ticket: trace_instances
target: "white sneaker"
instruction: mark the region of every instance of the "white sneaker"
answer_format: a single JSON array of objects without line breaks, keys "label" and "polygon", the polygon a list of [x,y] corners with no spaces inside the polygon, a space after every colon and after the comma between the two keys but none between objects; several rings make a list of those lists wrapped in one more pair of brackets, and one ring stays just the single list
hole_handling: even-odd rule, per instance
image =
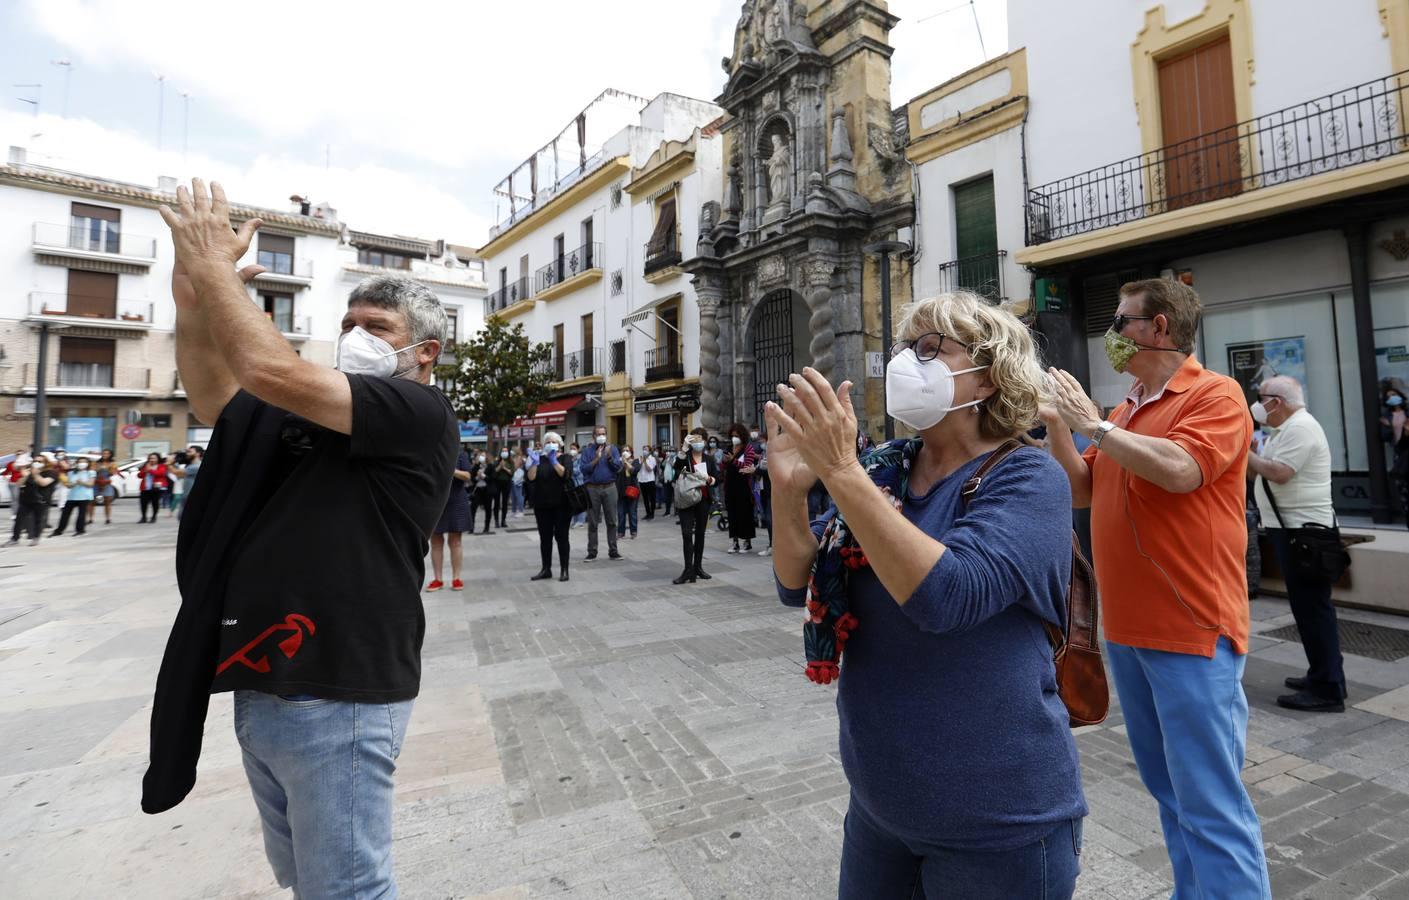
[{"label": "white sneaker", "polygon": [[761,551],[757,554],[762,557],[771,557],[773,552],[773,551],[771,546]]},{"label": "white sneaker", "polygon": [[729,554],[736,554],[741,552],[737,544],[734,545],[726,551]]}]

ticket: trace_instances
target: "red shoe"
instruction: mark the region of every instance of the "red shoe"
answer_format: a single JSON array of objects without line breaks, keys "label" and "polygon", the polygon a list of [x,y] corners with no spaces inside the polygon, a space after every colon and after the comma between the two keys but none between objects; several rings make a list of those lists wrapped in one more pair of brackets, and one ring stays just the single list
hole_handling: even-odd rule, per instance
[{"label": "red shoe", "polygon": [[443,582],[437,579],[430,582],[425,589],[428,592],[433,592],[441,590],[444,586]]},{"label": "red shoe", "polygon": [[463,589],[463,581],[460,579],[454,579],[451,584],[451,588],[456,591],[459,591]]}]

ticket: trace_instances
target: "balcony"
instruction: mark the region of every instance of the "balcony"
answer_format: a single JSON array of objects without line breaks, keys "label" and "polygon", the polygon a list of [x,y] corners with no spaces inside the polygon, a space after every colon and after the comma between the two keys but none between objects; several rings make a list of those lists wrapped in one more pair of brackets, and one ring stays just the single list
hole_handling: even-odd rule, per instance
[{"label": "balcony", "polygon": [[29,296],[29,310],[28,321],[80,326],[92,326],[129,331],[149,331],[153,326],[154,306],[150,301],[87,297],[63,293],[31,292]]},{"label": "balcony", "polygon": [[563,254],[548,264],[538,269],[535,275],[535,298],[544,302],[563,295],[583,285],[601,279],[602,248],[600,243],[589,243]]},{"label": "balcony", "polygon": [[[1065,258],[1089,254],[1098,242],[1106,249],[1189,232],[1221,222],[1242,221],[1388,186],[1403,180],[1406,158],[1393,159],[1409,150],[1405,124],[1406,103],[1409,99],[1409,72],[1401,72],[1239,123],[1223,129],[1030,189],[1027,198],[1027,250],[1018,254],[1020,264],[1040,264],[1064,257],[1033,246],[1070,238]],[[1140,222],[1122,231],[1120,239],[1082,241],[1079,236]],[[1320,187],[1297,182],[1360,166],[1363,177],[1322,178]]]},{"label": "balcony", "polygon": [[678,271],[669,271],[680,263],[682,258],[676,235],[672,230],[663,241],[652,241],[645,244],[643,273],[647,281],[654,282],[678,274]]},{"label": "balcony", "polygon": [[1003,269],[1007,255],[1007,251],[999,250],[991,253],[975,255],[943,263],[939,267],[939,287],[942,292],[969,291],[996,303],[1006,298],[1003,282]]},{"label": "balcony", "polygon": [[152,237],[120,233],[116,228],[96,233],[84,225],[35,222],[32,229],[32,250],[41,262],[62,265],[75,261],[91,263],[100,262],[109,264],[101,270],[133,273],[143,273],[150,269],[156,259],[156,239]]},{"label": "balcony", "polygon": [[[151,369],[88,363],[70,363],[62,362],[48,364],[45,382],[47,395],[78,397],[145,397],[151,393]],[[25,363],[22,392],[27,395],[37,394],[38,363]]]},{"label": "balcony", "polygon": [[590,348],[560,355],[554,355],[543,361],[534,365],[534,372],[549,372],[555,383],[561,383],[590,378],[600,379],[604,375],[601,360],[601,348]]},{"label": "balcony", "polygon": [[676,344],[647,349],[645,356],[645,382],[649,383],[673,379],[684,379],[683,346]]},{"label": "balcony", "polygon": [[559,178],[551,185],[540,189],[535,197],[531,198],[523,205],[511,211],[510,215],[490,228],[489,236],[491,240],[543,207],[555,197],[603,165],[608,159],[601,150],[580,165]]},{"label": "balcony", "polygon": [[313,260],[306,258],[292,257],[287,254],[262,251],[257,253],[256,260],[257,264],[265,266],[266,270],[255,277],[254,281],[255,287],[306,287],[312,284],[313,276]]},{"label": "balcony", "polygon": [[507,310],[524,301],[532,298],[529,279],[525,277],[509,283],[503,287],[489,294],[485,299],[485,317]]},{"label": "balcony", "polygon": [[285,317],[281,320],[276,320],[276,325],[280,331],[290,342],[301,343],[311,339],[311,316],[299,316]]}]

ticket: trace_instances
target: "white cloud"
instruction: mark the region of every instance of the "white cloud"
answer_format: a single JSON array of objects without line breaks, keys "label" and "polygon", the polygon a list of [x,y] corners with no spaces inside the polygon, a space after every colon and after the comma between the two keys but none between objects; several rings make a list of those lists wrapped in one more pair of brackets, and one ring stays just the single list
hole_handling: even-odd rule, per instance
[{"label": "white cloud", "polygon": [[154,187],[159,174],[186,179],[193,174],[223,182],[233,201],[284,210],[291,194],[300,193],[316,202],[326,200],[338,209],[340,219],[361,230],[396,233],[473,244],[487,232],[488,217],[473,211],[461,197],[414,173],[376,165],[325,167],[264,153],[242,163],[194,153],[184,165],[179,152],[160,152],[148,140],[85,120],[0,112],[0,144],[26,146],[30,163]]}]

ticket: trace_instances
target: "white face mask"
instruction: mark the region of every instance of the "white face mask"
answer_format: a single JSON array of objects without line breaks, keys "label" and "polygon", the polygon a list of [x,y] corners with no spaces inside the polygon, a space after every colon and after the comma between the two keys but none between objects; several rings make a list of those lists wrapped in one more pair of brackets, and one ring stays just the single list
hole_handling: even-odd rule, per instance
[{"label": "white face mask", "polygon": [[481,455],[477,457],[477,462],[483,464],[485,461],[485,456]]},{"label": "white face mask", "polygon": [[510,455],[507,451],[501,451],[500,456],[501,459],[508,459]]},{"label": "white face mask", "polygon": [[736,436],[731,436],[731,445],[736,447],[742,444],[741,439]]},{"label": "white face mask", "polygon": [[632,455],[631,451],[623,451],[622,455],[624,459],[630,459]]},{"label": "white face mask", "polygon": [[892,417],[918,431],[922,431],[940,422],[948,412],[977,405],[983,401],[977,400],[953,406],[955,376],[982,370],[988,366],[978,366],[954,372],[939,358],[925,362],[920,361],[912,349],[907,349],[891,359],[886,371],[886,393],[887,411]]},{"label": "white face mask", "polygon": [[355,326],[352,330],[342,335],[338,344],[336,356],[336,368],[346,374],[370,375],[380,377],[397,377],[417,367],[414,362],[405,368],[398,368],[397,355],[429,341],[422,341],[399,350],[383,339],[371,334],[360,326]]},{"label": "white face mask", "polygon": [[759,440],[760,434],[758,431],[750,431],[750,439],[754,441]]},{"label": "white face mask", "polygon": [[84,470],[88,469],[89,465],[87,462],[81,462],[76,465],[79,470]]},{"label": "white face mask", "polygon": [[594,439],[597,445],[605,445],[607,442],[607,438],[604,434],[602,435],[596,435]]},{"label": "white face mask", "polygon": [[550,453],[554,452],[558,449],[558,445],[552,442],[544,443],[543,449],[545,452]]},{"label": "white face mask", "polygon": [[1269,412],[1264,405],[1261,400],[1254,402],[1251,408],[1251,414],[1255,421],[1260,425],[1266,425],[1268,421]]},{"label": "white face mask", "polygon": [[702,452],[705,448],[705,444],[702,442],[691,442],[690,446],[693,451],[697,453]]}]

